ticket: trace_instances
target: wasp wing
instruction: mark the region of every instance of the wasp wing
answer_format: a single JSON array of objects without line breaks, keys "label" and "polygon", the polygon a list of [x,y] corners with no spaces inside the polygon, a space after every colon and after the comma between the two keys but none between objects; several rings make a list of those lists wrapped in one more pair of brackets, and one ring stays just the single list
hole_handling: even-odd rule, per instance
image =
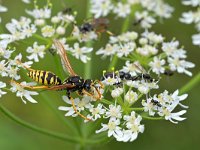
[{"label": "wasp wing", "polygon": [[56,40],[54,40],[54,44],[57,49],[59,56],[60,54],[61,60],[61,61],[63,65],[68,71],[71,76],[76,76],[77,75],[72,68],[70,62],[68,58],[65,50],[63,45],[60,41]]},{"label": "wasp wing", "polygon": [[60,85],[55,85],[48,87],[47,91],[48,90],[58,90],[71,89],[75,87],[77,85],[67,84],[64,84]]}]

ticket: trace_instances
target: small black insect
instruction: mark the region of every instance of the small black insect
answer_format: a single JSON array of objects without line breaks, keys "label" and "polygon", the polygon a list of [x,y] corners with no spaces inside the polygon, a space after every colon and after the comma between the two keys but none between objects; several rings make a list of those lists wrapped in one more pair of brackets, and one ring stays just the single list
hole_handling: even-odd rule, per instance
[{"label": "small black insect", "polygon": [[64,14],[72,14],[72,8],[68,7],[62,10],[63,15]]},{"label": "small black insect", "polygon": [[171,76],[174,75],[174,72],[168,69],[169,70],[165,70],[163,74],[167,76]]},{"label": "small black insect", "polygon": [[84,34],[88,32],[90,32],[94,30],[94,29],[91,23],[86,23],[82,24],[79,28],[80,32]]},{"label": "small black insect", "polygon": [[151,104],[152,102],[154,106],[155,105],[159,107],[161,107],[163,106],[159,103],[160,102],[154,99],[152,99],[151,102]]}]

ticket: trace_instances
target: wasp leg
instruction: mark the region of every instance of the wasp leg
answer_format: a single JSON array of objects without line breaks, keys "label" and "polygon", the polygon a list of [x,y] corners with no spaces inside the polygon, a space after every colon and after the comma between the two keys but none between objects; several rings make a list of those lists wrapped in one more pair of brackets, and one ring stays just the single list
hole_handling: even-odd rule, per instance
[{"label": "wasp leg", "polygon": [[33,90],[37,89],[41,89],[54,90],[58,90],[57,86],[53,87],[46,86],[42,85],[44,86],[34,86],[22,85],[19,83],[15,81],[11,80],[10,82],[18,85],[24,88],[27,88]]},{"label": "wasp leg", "polygon": [[98,95],[97,100],[100,100],[102,95],[101,94],[99,90],[98,90],[96,86],[95,89],[97,91]]},{"label": "wasp leg", "polygon": [[99,86],[102,88],[104,88],[104,86],[102,82],[98,80],[95,80],[95,82],[96,82],[101,85]]},{"label": "wasp leg", "polygon": [[101,98],[101,95],[97,88],[95,86],[95,89],[97,92],[99,96],[98,97],[93,95],[93,94],[90,93],[84,90],[81,92],[84,94],[94,98],[94,99],[98,99],[97,100]]},{"label": "wasp leg", "polygon": [[67,92],[68,97],[70,100],[72,104],[73,110],[74,108],[75,113],[86,120],[90,121],[92,120],[83,115],[79,112],[78,111],[76,108],[74,101],[74,99],[70,96],[70,92]]}]

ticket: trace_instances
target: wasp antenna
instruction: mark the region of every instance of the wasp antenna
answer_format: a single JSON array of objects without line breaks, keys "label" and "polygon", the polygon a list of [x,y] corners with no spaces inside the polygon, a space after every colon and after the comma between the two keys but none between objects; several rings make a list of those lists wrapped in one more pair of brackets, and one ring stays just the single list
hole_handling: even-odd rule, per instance
[{"label": "wasp antenna", "polygon": [[16,59],[16,63],[19,65],[20,65],[24,68],[30,71],[34,69],[32,69],[26,66],[18,59]]},{"label": "wasp antenna", "polygon": [[116,68],[112,67],[111,70],[114,71],[115,69]]}]

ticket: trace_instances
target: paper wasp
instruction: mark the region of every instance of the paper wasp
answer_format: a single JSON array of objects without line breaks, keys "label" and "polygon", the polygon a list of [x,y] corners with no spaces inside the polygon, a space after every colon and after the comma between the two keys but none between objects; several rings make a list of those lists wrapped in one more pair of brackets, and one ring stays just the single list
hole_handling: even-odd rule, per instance
[{"label": "paper wasp", "polygon": [[[54,40],[54,44],[61,58],[61,61],[63,65],[68,71],[70,75],[69,77],[62,82],[60,78],[53,73],[49,71],[37,70],[32,69],[25,66],[23,67],[29,71],[27,75],[35,81],[43,85],[41,86],[23,86],[24,88],[35,89],[57,90],[66,90],[67,97],[71,100],[72,106],[76,114],[80,116],[86,120],[92,120],[88,118],[87,118],[79,112],[78,112],[74,103],[74,99],[71,97],[71,93],[74,92],[81,96],[86,95],[90,96],[97,100],[101,98],[101,94],[100,93],[99,88],[103,88],[103,84],[98,80],[94,81],[90,79],[86,79],[86,80],[76,74],[72,68],[69,60],[66,54],[66,52],[61,42]],[[19,85],[20,83],[15,82]],[[16,81],[11,81],[14,82]]]},{"label": "paper wasp", "polygon": [[99,34],[100,33],[106,32],[107,33],[110,35],[114,35],[109,31],[107,29],[109,24],[109,20],[106,18],[98,18],[96,19],[90,19],[84,23],[79,27],[80,32],[84,34],[88,32],[94,31]]}]

